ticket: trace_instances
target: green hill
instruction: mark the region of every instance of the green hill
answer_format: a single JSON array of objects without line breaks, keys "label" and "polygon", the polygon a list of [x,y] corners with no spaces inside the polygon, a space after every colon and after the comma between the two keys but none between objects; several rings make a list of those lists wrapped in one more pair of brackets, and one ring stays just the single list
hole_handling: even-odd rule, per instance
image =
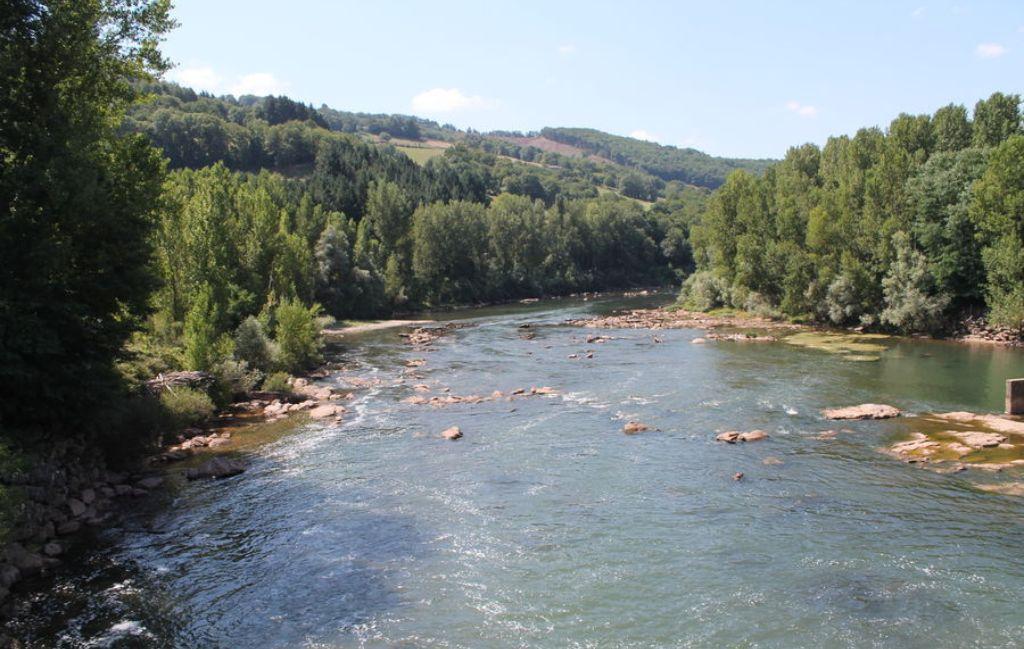
[{"label": "green hill", "polygon": [[544,128],[540,134],[549,140],[574,147],[617,164],[640,169],[665,181],[677,181],[701,187],[716,188],[724,182],[727,175],[738,168],[760,174],[773,160],[738,159],[714,157],[692,148],[679,148],[611,134],[588,128]]}]

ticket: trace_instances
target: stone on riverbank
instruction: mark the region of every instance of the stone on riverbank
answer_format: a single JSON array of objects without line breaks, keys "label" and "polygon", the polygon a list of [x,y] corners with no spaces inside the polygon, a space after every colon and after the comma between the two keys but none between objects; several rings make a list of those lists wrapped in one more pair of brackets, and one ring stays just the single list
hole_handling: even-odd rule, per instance
[{"label": "stone on riverbank", "polygon": [[823,411],[823,415],[826,419],[835,420],[877,420],[897,417],[901,415],[902,411],[892,406],[884,404],[879,404],[868,403],[859,405],[839,408],[827,409]]},{"label": "stone on riverbank", "polygon": [[330,404],[324,404],[315,407],[309,410],[309,417],[316,420],[334,417],[341,417],[348,410],[342,406]]},{"label": "stone on riverbank", "polygon": [[215,479],[224,478],[240,474],[245,471],[246,467],[242,462],[224,457],[216,457],[196,467],[187,469],[185,473],[185,477],[190,480],[205,479],[210,478]]}]

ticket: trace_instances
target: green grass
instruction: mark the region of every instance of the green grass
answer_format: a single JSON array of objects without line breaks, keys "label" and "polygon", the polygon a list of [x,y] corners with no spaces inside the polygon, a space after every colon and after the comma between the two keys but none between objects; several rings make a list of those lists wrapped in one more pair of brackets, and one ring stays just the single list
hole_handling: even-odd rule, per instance
[{"label": "green grass", "polygon": [[607,186],[599,185],[597,188],[599,195],[606,195],[611,194],[634,202],[640,205],[646,210],[650,209],[654,204],[654,202],[639,199],[626,196],[622,194],[617,190]]},{"label": "green grass", "polygon": [[404,153],[415,162],[419,165],[424,165],[428,161],[433,158],[444,154],[445,149],[438,147],[414,146],[396,146],[395,148]]}]

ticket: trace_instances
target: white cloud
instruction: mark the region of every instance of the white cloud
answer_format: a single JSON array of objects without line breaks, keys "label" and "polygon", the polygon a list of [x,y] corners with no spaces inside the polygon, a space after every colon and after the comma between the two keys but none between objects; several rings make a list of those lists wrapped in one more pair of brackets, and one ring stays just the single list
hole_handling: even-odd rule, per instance
[{"label": "white cloud", "polygon": [[991,59],[1000,57],[1007,53],[1007,49],[1003,45],[996,43],[981,43],[976,48],[976,53],[979,58],[987,59]]},{"label": "white cloud", "polygon": [[575,45],[569,44],[563,44],[558,47],[558,53],[562,55],[569,55],[574,54],[577,50]]},{"label": "white cloud", "polygon": [[279,80],[272,73],[250,73],[240,77],[229,88],[230,93],[237,96],[248,95],[256,95],[260,96],[269,95],[279,95],[284,93],[287,88],[287,84]]},{"label": "white cloud", "polygon": [[492,108],[496,105],[495,101],[484,98],[478,95],[468,95],[456,88],[434,88],[422,92],[413,97],[411,103],[413,111],[425,113],[445,113],[466,110],[479,110]]},{"label": "white cloud", "polygon": [[168,72],[166,76],[169,80],[184,86],[197,90],[215,93],[220,91],[222,80],[210,66],[195,66],[197,67],[180,68],[176,68]]},{"label": "white cloud", "polygon": [[654,134],[642,129],[638,129],[630,132],[629,137],[636,139],[641,140],[652,142],[656,142],[658,138]]},{"label": "white cloud", "polygon": [[920,6],[916,8],[911,12],[912,17],[917,18],[922,17],[925,13],[926,9],[924,6]]},{"label": "white cloud", "polygon": [[802,117],[809,118],[816,117],[818,111],[816,107],[812,105],[806,105],[796,101],[790,101],[786,103],[786,109]]},{"label": "white cloud", "polygon": [[288,90],[288,84],[276,78],[273,74],[265,72],[250,73],[238,76],[230,80],[224,78],[211,67],[206,65],[196,65],[190,67],[176,68],[167,73],[167,79],[186,87],[215,94],[224,94],[228,93],[238,96],[249,94],[258,95],[283,94]]}]

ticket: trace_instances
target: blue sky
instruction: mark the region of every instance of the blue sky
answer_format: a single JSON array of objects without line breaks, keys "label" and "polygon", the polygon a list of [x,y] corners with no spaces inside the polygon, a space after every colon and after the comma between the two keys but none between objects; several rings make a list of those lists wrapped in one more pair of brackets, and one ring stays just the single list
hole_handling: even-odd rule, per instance
[{"label": "blue sky", "polygon": [[507,1],[359,2],[232,0],[177,0],[174,14],[181,24],[167,39],[163,51],[178,65],[168,78],[217,93],[280,94],[344,110],[413,114],[480,130],[537,130],[544,126],[584,126],[731,157],[781,157],[789,146],[807,142],[823,143],[829,135],[851,133],[863,125],[884,125],[900,112],[929,112],[952,101],[968,105],[996,91],[1024,92],[1024,1],[1009,2],[790,2]]}]

